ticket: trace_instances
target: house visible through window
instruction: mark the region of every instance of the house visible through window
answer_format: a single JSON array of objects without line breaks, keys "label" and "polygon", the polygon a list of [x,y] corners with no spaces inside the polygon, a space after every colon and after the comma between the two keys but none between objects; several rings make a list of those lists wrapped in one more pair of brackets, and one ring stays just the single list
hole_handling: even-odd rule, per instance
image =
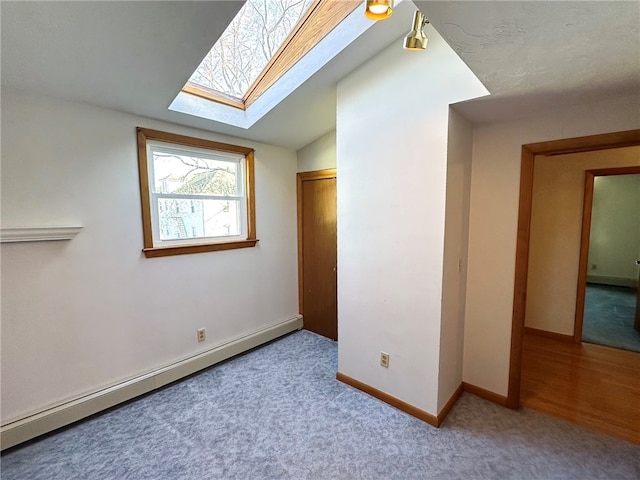
[{"label": "house visible through window", "polygon": [[254,246],[256,242],[253,199],[253,149],[139,128],[138,136],[139,163],[144,230],[144,251],[147,256],[158,256]]}]

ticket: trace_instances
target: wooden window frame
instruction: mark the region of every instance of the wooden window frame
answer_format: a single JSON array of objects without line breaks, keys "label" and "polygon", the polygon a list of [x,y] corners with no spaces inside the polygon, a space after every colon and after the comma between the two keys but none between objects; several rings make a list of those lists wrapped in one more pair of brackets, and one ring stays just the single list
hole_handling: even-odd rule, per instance
[{"label": "wooden window frame", "polygon": [[276,52],[241,100],[235,98],[189,81],[181,91],[209,100],[239,109],[245,110],[265,92],[305,55],[361,4],[362,0],[316,0]]},{"label": "wooden window frame", "polygon": [[[253,247],[257,244],[255,214],[254,161],[254,149],[250,148],[155,130],[137,127],[138,163],[142,213],[144,255],[148,258],[215,251]],[[184,147],[193,147],[227,153],[242,154],[245,158],[245,184],[247,231],[247,238],[242,240],[198,243],[196,238],[194,243],[164,246],[160,247],[154,245],[151,208],[147,150],[147,141],[155,141],[174,144]]]}]

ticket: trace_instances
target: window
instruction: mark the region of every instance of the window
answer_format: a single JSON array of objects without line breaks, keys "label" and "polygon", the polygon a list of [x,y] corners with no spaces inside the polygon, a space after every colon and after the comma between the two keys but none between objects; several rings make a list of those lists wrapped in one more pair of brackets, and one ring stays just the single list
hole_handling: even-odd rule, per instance
[{"label": "window", "polygon": [[197,68],[183,88],[184,92],[244,110],[272,85],[355,9],[362,0],[247,0],[234,19]]},{"label": "window", "polygon": [[253,149],[146,129],[138,128],[138,149],[145,256],[152,257],[249,247],[256,245],[253,175]]}]

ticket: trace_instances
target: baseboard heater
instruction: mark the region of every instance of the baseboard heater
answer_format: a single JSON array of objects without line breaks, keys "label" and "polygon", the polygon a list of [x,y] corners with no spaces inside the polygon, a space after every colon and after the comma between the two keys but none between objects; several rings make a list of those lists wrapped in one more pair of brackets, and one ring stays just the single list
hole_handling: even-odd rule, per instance
[{"label": "baseboard heater", "polygon": [[209,350],[113,386],[51,408],[5,425],[0,428],[0,446],[2,450],[9,448],[122,403],[166,385],[282,336],[303,327],[302,315],[298,315],[285,321],[251,333]]}]

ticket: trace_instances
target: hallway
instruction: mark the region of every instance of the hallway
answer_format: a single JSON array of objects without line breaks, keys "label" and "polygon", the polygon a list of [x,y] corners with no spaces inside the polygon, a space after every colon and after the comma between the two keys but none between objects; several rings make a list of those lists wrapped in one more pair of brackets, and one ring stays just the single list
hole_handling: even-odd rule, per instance
[{"label": "hallway", "polygon": [[591,344],[574,344],[532,335],[525,335],[523,353],[521,396],[521,405],[640,445],[640,375],[640,354]]}]

